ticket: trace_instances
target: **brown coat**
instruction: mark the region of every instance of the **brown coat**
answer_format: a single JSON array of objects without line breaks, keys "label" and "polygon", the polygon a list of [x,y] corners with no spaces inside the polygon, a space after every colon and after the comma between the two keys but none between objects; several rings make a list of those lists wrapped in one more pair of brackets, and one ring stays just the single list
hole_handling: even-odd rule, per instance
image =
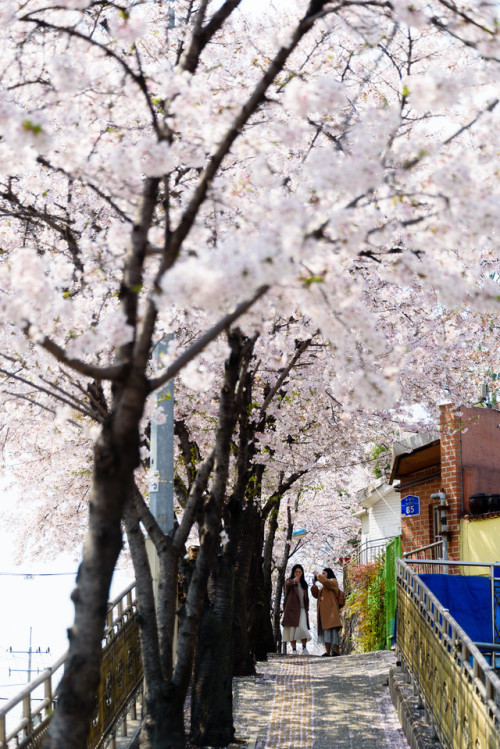
[{"label": "brown coat", "polygon": [[[282,624],[284,626],[298,627],[300,620],[300,599],[298,589],[298,583],[296,583],[294,579],[287,579],[285,582],[285,595],[284,612]],[[304,595],[304,605],[306,613],[307,625],[309,630],[309,621],[308,616],[309,604],[309,600],[307,588],[303,589]]]},{"label": "brown coat", "polygon": [[338,597],[339,587],[336,578],[327,578],[326,575],[318,574],[317,579],[323,586],[321,591],[314,582],[311,588],[311,592],[314,598],[318,599],[318,631],[324,630],[341,626],[340,612],[338,602]]}]

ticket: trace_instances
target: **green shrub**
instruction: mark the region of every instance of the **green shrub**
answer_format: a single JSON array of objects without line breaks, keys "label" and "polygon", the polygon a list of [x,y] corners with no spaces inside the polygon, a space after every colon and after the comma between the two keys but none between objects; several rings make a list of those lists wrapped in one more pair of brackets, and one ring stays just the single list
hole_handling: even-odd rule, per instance
[{"label": "green shrub", "polygon": [[385,578],[384,574],[385,560],[384,554],[373,563],[353,565],[350,570],[350,582],[351,592],[347,599],[348,615],[357,617],[357,629],[355,637],[355,649],[359,652],[368,652],[385,648]]}]

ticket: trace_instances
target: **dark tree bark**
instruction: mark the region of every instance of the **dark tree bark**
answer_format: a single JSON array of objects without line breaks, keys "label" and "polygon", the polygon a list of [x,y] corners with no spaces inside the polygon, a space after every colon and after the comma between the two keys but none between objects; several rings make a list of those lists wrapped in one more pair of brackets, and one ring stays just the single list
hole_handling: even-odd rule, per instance
[{"label": "dark tree bark", "polygon": [[271,623],[270,608],[266,608],[265,583],[263,565],[264,523],[261,513],[257,511],[257,520],[255,524],[254,546],[250,573],[248,630],[250,651],[257,661],[267,660],[267,652],[274,652],[274,641]]},{"label": "dark tree bark", "polygon": [[254,505],[249,503],[243,510],[242,527],[242,532],[239,540],[236,565],[235,596],[233,622],[234,655],[233,662],[233,676],[246,676],[255,674],[255,661],[250,649],[249,634],[249,598],[252,594],[252,587],[253,583],[250,577],[258,519]]},{"label": "dark tree bark", "polygon": [[234,495],[225,508],[224,517],[225,530],[228,534],[228,542],[223,548],[213,572],[213,600],[209,602],[200,621],[193,685],[191,721],[191,738],[194,743],[201,746],[225,746],[234,740],[232,679],[233,675],[233,623],[236,555],[237,547],[235,540],[239,535],[242,518],[242,507]]},{"label": "dark tree bark", "polygon": [[281,602],[285,581],[286,569],[290,554],[293,526],[290,507],[288,505],[287,510],[287,529],[286,540],[281,560],[278,569],[278,573],[275,592],[273,610],[273,623],[274,639],[277,645],[278,653],[281,649],[282,642],[281,625]]},{"label": "dark tree bark", "polygon": [[203,613],[199,625],[197,647],[193,677],[191,721],[191,741],[200,746],[226,747],[234,738],[232,687],[232,624],[231,617],[233,606],[234,584],[234,567],[226,556],[221,554],[215,568],[215,599],[212,603],[207,597]]},{"label": "dark tree bark", "polygon": [[126,388],[118,388],[115,395],[116,410],[104,426],[95,447],[93,489],[90,502],[87,537],[72,599],[75,605],[75,623],[68,632],[70,647],[64,675],[59,686],[57,707],[46,746],[52,749],[80,749],[86,745],[89,728],[89,718],[95,709],[95,698],[100,680],[101,644],[111,580],[117,559],[122,547],[121,522],[126,501],[134,492],[134,470],[139,461],[139,433],[138,428],[147,391],[145,378],[131,374]]}]

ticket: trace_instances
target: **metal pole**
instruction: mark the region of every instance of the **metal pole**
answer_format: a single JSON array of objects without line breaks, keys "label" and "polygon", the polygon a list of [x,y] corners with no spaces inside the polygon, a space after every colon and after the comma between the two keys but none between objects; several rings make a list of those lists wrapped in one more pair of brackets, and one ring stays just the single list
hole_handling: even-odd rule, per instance
[{"label": "metal pole", "polygon": [[[174,392],[173,381],[171,381],[161,390],[156,393],[156,408],[153,414],[151,429],[150,474],[149,490],[150,494],[150,508],[164,533],[170,533],[174,526],[174,511],[173,506],[174,490]],[[169,335],[167,339],[159,342],[155,348],[153,357],[156,362],[160,362],[168,348],[168,342],[173,336]]]},{"label": "metal pole", "polygon": [[32,658],[32,627],[30,626],[29,642],[28,659],[28,684],[31,680],[31,676]]},{"label": "metal pole", "polygon": [[168,28],[175,28],[176,23],[175,8],[175,0],[169,0],[167,7],[167,22]]}]

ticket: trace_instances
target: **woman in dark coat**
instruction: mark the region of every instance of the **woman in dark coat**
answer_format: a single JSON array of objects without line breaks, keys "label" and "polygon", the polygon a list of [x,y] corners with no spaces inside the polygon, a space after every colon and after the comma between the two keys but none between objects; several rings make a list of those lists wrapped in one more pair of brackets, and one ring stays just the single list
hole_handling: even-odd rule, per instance
[{"label": "woman in dark coat", "polygon": [[304,575],[304,571],[300,563],[293,566],[290,577],[285,581],[285,598],[284,613],[282,622],[283,628],[283,642],[291,642],[292,648],[292,654],[297,654],[296,646],[296,642],[299,638],[302,643],[302,654],[309,654],[307,648],[307,643],[311,638],[309,631],[308,611],[309,607],[308,586]]},{"label": "woman in dark coat", "polygon": [[[323,642],[325,646],[325,651],[324,656],[332,655],[336,656],[340,655],[340,637],[341,627],[340,610],[338,601],[339,587],[334,572],[329,568],[325,568],[321,574],[314,572],[314,582],[311,588],[311,592],[314,598],[318,599],[318,640]],[[321,583],[322,589],[318,588],[317,582]]]}]

